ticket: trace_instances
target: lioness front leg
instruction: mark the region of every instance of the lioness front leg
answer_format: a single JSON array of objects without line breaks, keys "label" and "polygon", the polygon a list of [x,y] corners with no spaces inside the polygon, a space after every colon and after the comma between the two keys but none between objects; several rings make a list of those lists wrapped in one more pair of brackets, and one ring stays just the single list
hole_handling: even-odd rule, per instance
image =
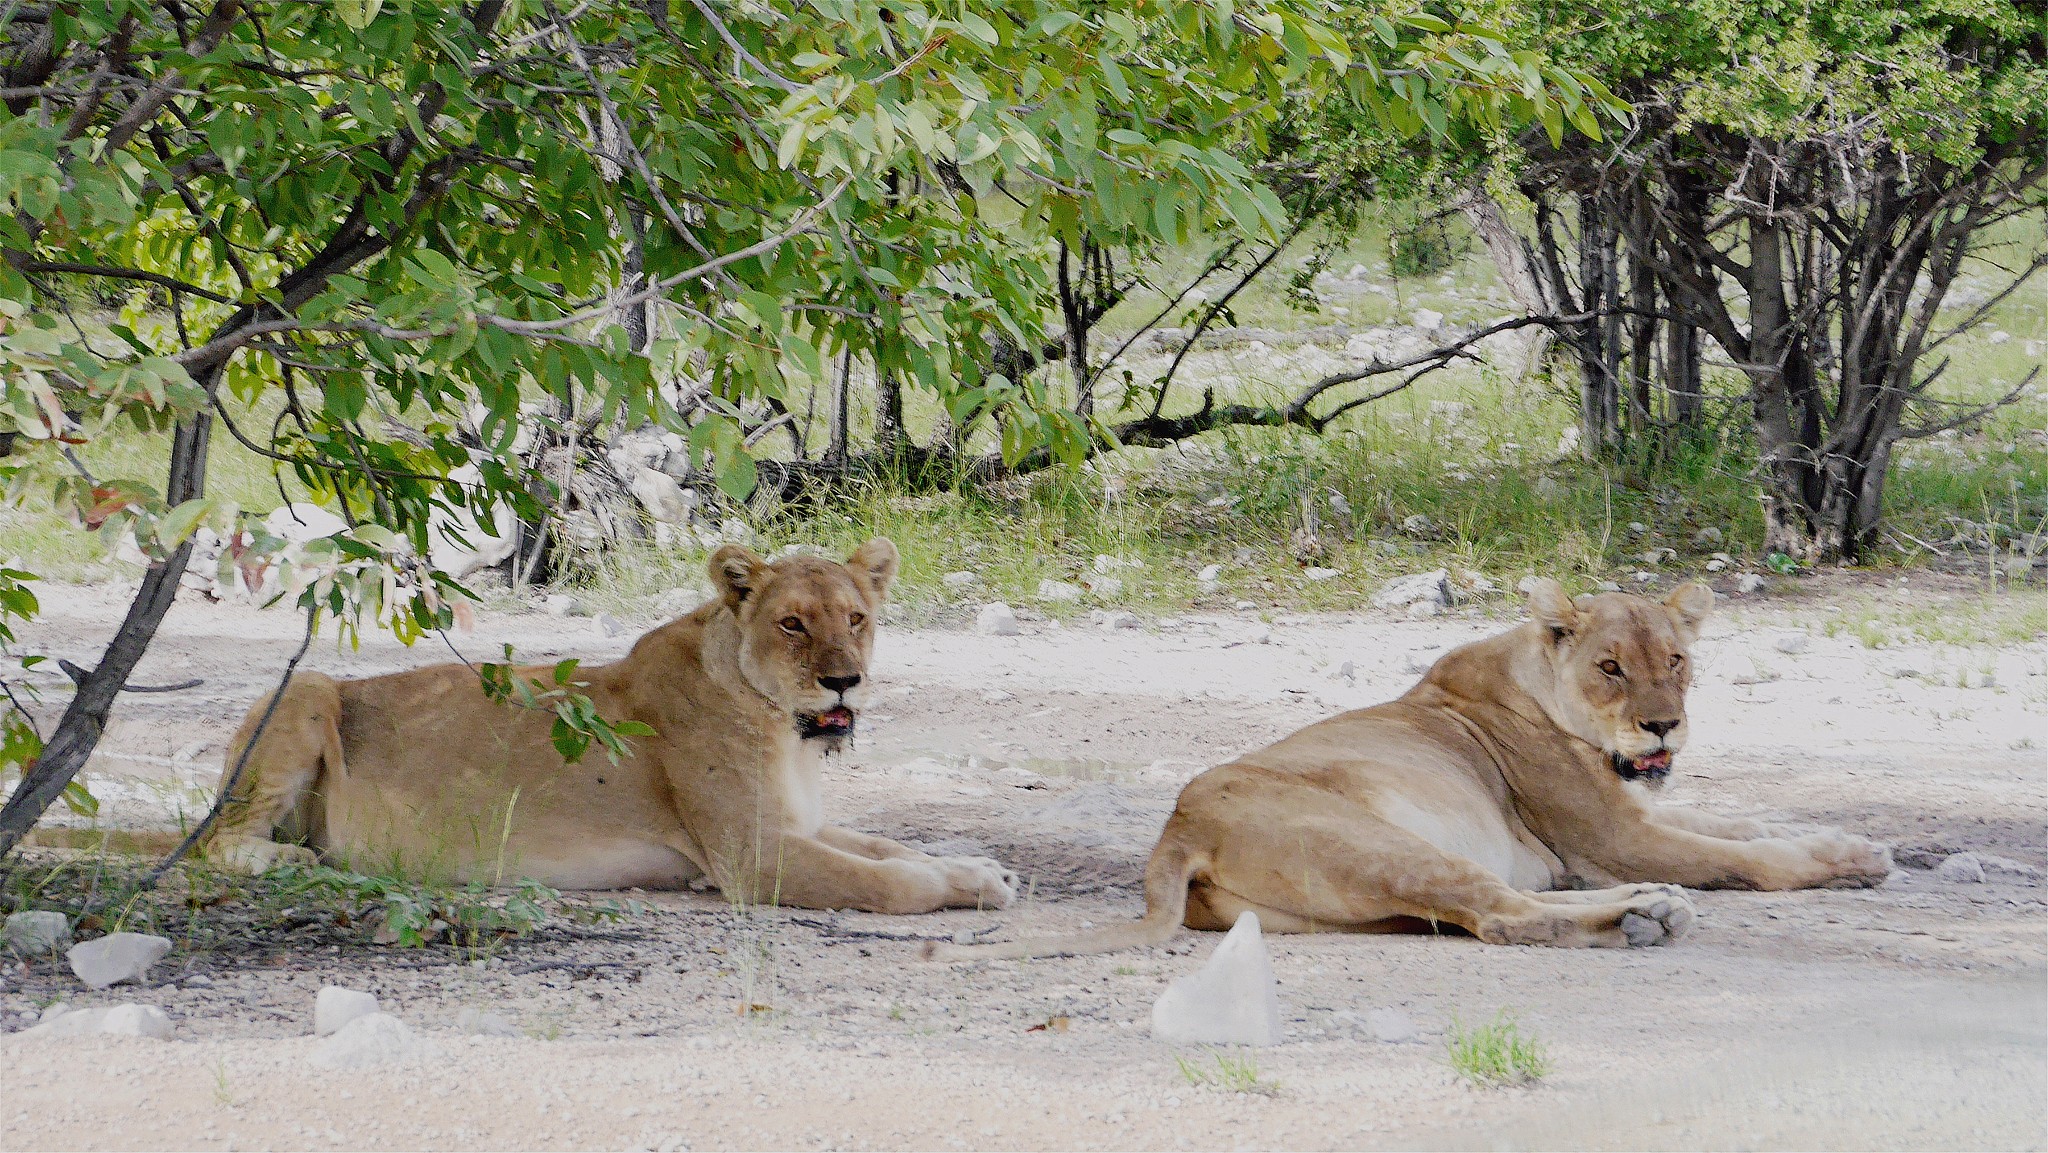
[{"label": "lioness front leg", "polygon": [[1653,819],[1659,824],[1714,838],[1741,841],[1781,838],[1800,835],[1800,831],[1785,825],[1773,824],[1749,818],[1728,817],[1683,806],[1658,805],[1653,811]]},{"label": "lioness front leg", "polygon": [[1594,863],[1620,879],[1676,883],[1691,888],[1724,888],[1776,890],[1824,887],[1870,887],[1883,884],[1892,867],[1888,846],[1835,829],[1797,835],[1748,840],[1718,838],[1647,820],[1634,825],[1594,859]]},{"label": "lioness front leg", "polygon": [[931,858],[900,845],[894,847],[910,855],[877,859],[852,852],[819,838],[784,835],[775,851],[764,855],[763,867],[751,871],[720,866],[714,873],[723,892],[747,894],[752,901],[810,908],[849,908],[878,913],[907,914],[929,912],[948,907],[1003,909],[1014,899],[1016,876],[994,862],[981,858]]},{"label": "lioness front leg", "polygon": [[830,846],[861,856],[876,860],[909,860],[933,862],[981,876],[994,876],[1014,892],[1019,883],[1016,875],[995,859],[983,856],[933,856],[886,838],[833,826],[825,826],[818,829],[817,838]]}]

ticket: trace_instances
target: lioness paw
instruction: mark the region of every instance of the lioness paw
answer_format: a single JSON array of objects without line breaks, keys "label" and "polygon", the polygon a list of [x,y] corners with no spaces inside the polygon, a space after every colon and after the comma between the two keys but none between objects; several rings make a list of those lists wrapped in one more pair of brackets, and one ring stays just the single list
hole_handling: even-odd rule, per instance
[{"label": "lioness paw", "polygon": [[954,892],[953,904],[992,909],[1005,908],[1013,902],[1018,881],[1016,874],[993,859],[985,857],[945,857],[936,859],[945,871],[947,882]]},{"label": "lioness paw", "polygon": [[1653,892],[1630,898],[1618,925],[1629,947],[1644,947],[1669,943],[1687,932],[1697,916],[1689,900],[1679,893]]},{"label": "lioness paw", "polygon": [[1836,829],[1800,837],[1796,842],[1830,873],[1822,883],[1826,887],[1873,887],[1883,884],[1892,869],[1892,858],[1889,846]]},{"label": "lioness paw", "polygon": [[313,866],[318,864],[318,857],[313,851],[303,846],[283,844],[271,841],[241,840],[209,855],[224,869],[242,872],[252,876],[259,876],[273,869],[287,865]]}]

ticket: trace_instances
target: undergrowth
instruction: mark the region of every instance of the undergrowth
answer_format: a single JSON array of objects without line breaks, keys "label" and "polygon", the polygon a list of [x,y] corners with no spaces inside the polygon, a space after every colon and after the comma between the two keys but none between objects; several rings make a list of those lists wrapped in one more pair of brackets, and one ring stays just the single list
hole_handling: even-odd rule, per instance
[{"label": "undergrowth", "polygon": [[1543,1043],[1532,1034],[1524,1032],[1512,1014],[1504,1009],[1492,1022],[1469,1027],[1453,1020],[1447,1043],[1450,1064],[1456,1072],[1474,1084],[1493,1087],[1527,1084],[1545,1077],[1553,1066]]}]

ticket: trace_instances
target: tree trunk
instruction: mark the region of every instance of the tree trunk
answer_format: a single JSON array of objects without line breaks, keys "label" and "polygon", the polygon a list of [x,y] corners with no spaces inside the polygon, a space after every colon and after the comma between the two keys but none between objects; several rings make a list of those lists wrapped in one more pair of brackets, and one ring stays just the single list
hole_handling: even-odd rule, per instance
[{"label": "tree trunk", "polygon": [[[1486,249],[1499,276],[1518,306],[1531,315],[1556,314],[1559,302],[1546,293],[1528,242],[1514,230],[1500,204],[1477,184],[1461,196],[1455,204]],[[1539,369],[1554,337],[1547,327],[1538,325],[1525,329],[1516,339],[1521,349],[1514,376],[1525,380]]]},{"label": "tree trunk", "polygon": [[910,440],[904,425],[902,394],[900,384],[892,372],[880,371],[877,378],[877,402],[875,416],[875,439],[877,449],[887,456],[893,457],[902,455]]},{"label": "tree trunk", "polygon": [[[0,858],[4,858],[42,817],[86,763],[102,735],[117,696],[144,654],[173,602],[193,548],[188,539],[163,562],[149,567],[122,623],[96,665],[80,682],[55,731],[33,764],[26,767],[21,782],[0,812]],[[172,506],[203,496],[211,426],[211,414],[202,411],[176,429],[166,490],[166,501]]]}]

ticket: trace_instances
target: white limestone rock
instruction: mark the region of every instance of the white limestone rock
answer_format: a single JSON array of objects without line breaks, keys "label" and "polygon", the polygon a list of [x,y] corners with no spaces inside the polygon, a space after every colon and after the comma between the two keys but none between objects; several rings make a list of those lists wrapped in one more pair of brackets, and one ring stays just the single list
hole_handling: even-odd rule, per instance
[{"label": "white limestone rock", "polygon": [[164,937],[123,932],[111,934],[73,946],[66,954],[75,975],[91,988],[102,989],[121,982],[139,980],[172,949],[172,942]]},{"label": "white limestone rock", "polygon": [[1273,1045],[1283,1040],[1277,986],[1255,912],[1245,911],[1199,971],[1173,981],[1153,1005],[1151,1026],[1153,1038],[1170,1043]]},{"label": "white limestone rock", "polygon": [[1007,603],[995,602],[984,606],[977,615],[976,630],[980,635],[999,636],[1014,636],[1020,633],[1020,625],[1015,612]]},{"label": "white limestone rock", "polygon": [[329,984],[321,988],[316,995],[314,1031],[316,1036],[325,1037],[335,1034],[356,1019],[380,1012],[378,998],[372,994]]},{"label": "white limestone rock", "polygon": [[1069,602],[1079,600],[1085,591],[1079,585],[1048,579],[1040,580],[1037,591],[1037,598],[1042,601],[1051,602]]},{"label": "white limestone rock", "polygon": [[1398,578],[1390,582],[1374,595],[1372,602],[1377,608],[1403,608],[1419,603],[1429,602],[1446,608],[1452,600],[1448,569],[1437,569],[1427,572]]},{"label": "white limestone rock", "polygon": [[354,1069],[419,1060],[432,1054],[436,1047],[417,1036],[409,1026],[395,1016],[379,1012],[355,1018],[337,1032],[319,1042],[310,1060],[316,1065],[329,1068]]},{"label": "white limestone rock", "polygon": [[4,929],[0,929],[0,940],[17,952],[26,955],[46,955],[69,945],[73,939],[70,925],[63,913],[41,910],[31,910],[11,914],[6,918]]}]

